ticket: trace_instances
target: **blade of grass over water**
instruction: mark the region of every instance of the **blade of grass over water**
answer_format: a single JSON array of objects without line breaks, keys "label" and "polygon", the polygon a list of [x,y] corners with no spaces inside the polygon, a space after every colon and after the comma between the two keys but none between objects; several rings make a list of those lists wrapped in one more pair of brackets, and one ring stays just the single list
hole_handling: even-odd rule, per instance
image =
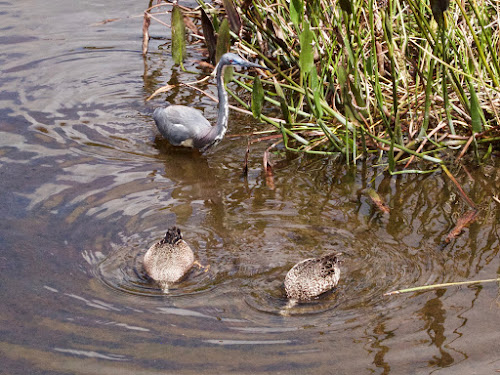
[{"label": "blade of grass over water", "polygon": [[201,22],[203,34],[208,52],[209,57],[209,61],[214,65],[216,64],[216,48],[217,40],[212,22],[211,21],[202,7],[200,7]]},{"label": "blade of grass over water", "polygon": [[218,32],[218,36],[216,46],[216,62],[218,62],[222,56],[224,54],[229,51],[230,45],[230,40],[229,25],[227,19],[224,19],[220,25]]},{"label": "blade of grass over water", "polygon": [[231,29],[235,34],[239,35],[239,34],[241,30],[241,20],[232,0],[223,0],[223,4],[226,12],[229,24]]},{"label": "blade of grass over water", "polygon": [[254,118],[259,119],[260,119],[263,101],[264,99],[264,92],[261,81],[259,76],[255,76],[253,86],[252,98],[251,107]]},{"label": "blade of grass over water", "polygon": [[174,62],[178,65],[182,65],[183,63],[186,52],[185,25],[183,15],[178,5],[174,5],[172,9],[171,21],[172,25],[172,54]]},{"label": "blade of grass over water", "polygon": [[385,293],[384,296],[388,296],[412,292],[416,292],[436,289],[448,287],[468,285],[479,284],[483,283],[500,282],[500,277],[495,279],[476,280],[470,281],[454,282],[438,284],[429,285],[410,288],[393,291]]}]

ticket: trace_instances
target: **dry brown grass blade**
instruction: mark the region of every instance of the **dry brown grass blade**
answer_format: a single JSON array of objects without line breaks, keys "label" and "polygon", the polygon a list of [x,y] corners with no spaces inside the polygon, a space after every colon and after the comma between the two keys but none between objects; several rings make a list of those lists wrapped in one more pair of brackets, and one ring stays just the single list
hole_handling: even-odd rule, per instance
[{"label": "dry brown grass blade", "polygon": [[462,158],[468,149],[474,138],[474,135],[470,136],[462,151],[459,156],[458,156],[456,160],[458,161],[459,160]]},{"label": "dry brown grass blade", "polygon": [[156,90],[153,94],[146,99],[146,101],[148,101],[157,95],[161,93],[167,92],[174,88],[180,86],[178,85],[165,85]]},{"label": "dry brown grass blade", "polygon": [[149,28],[151,20],[151,15],[147,12],[144,13],[143,30],[142,28],[143,33],[142,52],[143,55],[145,56],[147,53],[149,41]]},{"label": "dry brown grass blade", "polygon": [[106,19],[102,21],[95,23],[94,23],[89,26],[101,26],[106,24],[109,23],[121,20],[121,18],[109,18],[111,19]]},{"label": "dry brown grass blade", "polygon": [[282,137],[282,135],[280,134],[276,135],[272,135],[256,138],[258,139],[253,139],[251,142],[252,144],[257,143],[268,140],[281,139]]},{"label": "dry brown grass blade", "polygon": [[185,25],[192,33],[196,35],[200,35],[199,29],[198,28],[191,19],[191,17],[185,16],[184,17],[184,21]]},{"label": "dry brown grass blade", "polygon": [[386,52],[384,51],[381,43],[377,41],[375,44],[376,45],[377,57],[378,66],[379,74],[380,76],[384,76],[386,72],[385,71],[385,56]]},{"label": "dry brown grass blade", "polygon": [[207,81],[210,77],[211,76],[208,76],[204,78],[197,81],[186,83],[182,83],[175,85],[168,85],[163,86],[156,90],[153,94],[149,96],[146,100],[147,101],[151,100],[152,98],[161,93],[170,91],[172,89],[181,86],[186,86],[194,89],[201,92],[202,93],[213,100],[217,101],[214,97],[208,94],[202,90],[190,85],[197,84]]},{"label": "dry brown grass blade", "polygon": [[500,277],[495,279],[474,280],[458,282],[444,283],[428,285],[421,286],[403,289],[398,290],[385,293],[384,292],[384,296],[398,295],[399,294],[413,292],[418,292],[435,289],[442,288],[450,287],[454,286],[459,287],[466,285],[471,285],[475,284],[484,283],[496,282],[500,281]]},{"label": "dry brown grass blade", "polygon": [[[428,134],[426,138],[424,138],[422,142],[415,152],[420,153],[427,142],[429,138],[430,138],[440,130],[445,127],[446,127],[446,124],[447,123],[443,122],[435,128]],[[412,163],[415,158],[415,155],[412,155],[409,160],[406,164],[404,168],[405,169]]]},{"label": "dry brown grass blade", "polygon": [[214,70],[215,68],[215,66],[209,62],[198,60],[193,61],[198,64],[199,67],[206,69]]},{"label": "dry brown grass blade", "polygon": [[445,165],[441,165],[441,167],[448,177],[450,178],[457,188],[460,194],[471,208],[474,210],[477,210],[477,207],[474,202],[470,199],[461,186],[448,169]]},{"label": "dry brown grass blade", "polygon": [[453,239],[457,237],[462,231],[464,229],[477,219],[479,212],[474,209],[469,211],[459,218],[455,226],[448,234],[445,240],[446,243],[448,243]]}]

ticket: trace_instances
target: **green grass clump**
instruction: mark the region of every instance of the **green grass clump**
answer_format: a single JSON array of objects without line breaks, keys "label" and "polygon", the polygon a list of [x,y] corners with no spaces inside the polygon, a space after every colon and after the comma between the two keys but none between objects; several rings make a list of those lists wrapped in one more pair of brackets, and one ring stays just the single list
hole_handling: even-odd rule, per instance
[{"label": "green grass clump", "polygon": [[[242,30],[235,47],[248,54],[260,56],[275,74],[262,80],[267,108],[275,106],[281,119],[261,118],[273,124],[283,135],[283,141],[287,149],[298,152],[322,154],[342,154],[347,163],[355,163],[360,157],[372,153],[382,155],[391,173],[401,173],[416,158],[440,165],[451,150],[459,158],[471,149],[478,159],[489,156],[495,143],[499,141],[500,67],[498,56],[500,46],[499,21],[499,2],[493,1],[449,2],[445,0],[422,1],[418,0],[399,1],[349,0],[330,1],[276,0],[251,1],[241,0],[238,8],[242,22]],[[239,84],[251,92],[251,87]]]}]

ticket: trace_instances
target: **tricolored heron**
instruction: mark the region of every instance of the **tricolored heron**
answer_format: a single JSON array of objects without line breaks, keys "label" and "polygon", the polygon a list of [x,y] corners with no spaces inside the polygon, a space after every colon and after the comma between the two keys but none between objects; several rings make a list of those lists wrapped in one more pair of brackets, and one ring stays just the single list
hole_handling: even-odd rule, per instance
[{"label": "tricolored heron", "polygon": [[226,53],[221,58],[216,68],[216,77],[219,102],[217,122],[215,126],[211,126],[209,122],[202,114],[199,110],[189,107],[181,105],[173,105],[163,108],[155,108],[153,116],[159,131],[166,140],[172,145],[196,148],[201,150],[202,152],[218,144],[222,139],[227,131],[229,110],[227,94],[224,87],[223,76],[224,67],[231,65],[240,66],[246,68],[254,67],[264,69],[268,68],[248,61],[233,53]]}]

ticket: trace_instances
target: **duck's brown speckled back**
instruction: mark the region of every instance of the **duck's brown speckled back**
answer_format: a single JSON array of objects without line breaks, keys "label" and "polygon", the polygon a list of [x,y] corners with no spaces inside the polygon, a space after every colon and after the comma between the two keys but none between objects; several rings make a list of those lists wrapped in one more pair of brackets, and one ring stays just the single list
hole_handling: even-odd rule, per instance
[{"label": "duck's brown speckled back", "polygon": [[182,238],[182,234],[178,228],[172,227],[167,232],[164,238],[150,247],[144,256],[144,268],[149,277],[159,283],[164,290],[168,290],[168,285],[178,281],[188,272],[193,265],[195,260],[193,251],[189,246]]},{"label": "duck's brown speckled back", "polygon": [[331,253],[319,258],[313,258],[307,259],[296,264],[287,274],[285,278],[285,289],[288,298],[299,301],[305,301],[328,291],[336,286],[340,277],[339,259],[340,253]]}]

